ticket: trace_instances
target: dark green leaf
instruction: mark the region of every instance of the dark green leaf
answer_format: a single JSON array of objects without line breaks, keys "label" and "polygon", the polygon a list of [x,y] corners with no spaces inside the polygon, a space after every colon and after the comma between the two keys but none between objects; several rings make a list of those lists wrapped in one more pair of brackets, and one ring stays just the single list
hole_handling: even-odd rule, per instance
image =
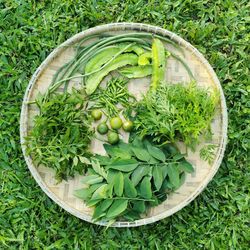
[{"label": "dark green leaf", "polygon": [[106,156],[99,155],[95,155],[95,158],[99,161],[100,165],[107,165],[111,163],[112,159],[110,157]]},{"label": "dark green leaf", "polygon": [[174,154],[173,161],[177,161],[184,158],[185,157],[181,154],[179,153],[175,155]]},{"label": "dark green leaf", "polygon": [[126,197],[135,198],[137,195],[137,191],[132,181],[127,177],[124,180],[124,185],[125,193]]},{"label": "dark green leaf", "polygon": [[148,176],[144,177],[140,185],[140,194],[143,198],[148,199],[150,199],[152,196],[152,191],[151,186],[150,177],[146,177]]},{"label": "dark green leaf", "polygon": [[169,164],[168,169],[168,173],[169,179],[172,185],[176,187],[178,187],[180,182],[179,175],[179,171],[176,164]]},{"label": "dark green leaf", "polygon": [[124,214],[123,213],[123,218],[127,220],[128,221],[134,221],[141,218],[139,213],[135,211],[131,210],[129,211]]},{"label": "dark green leaf", "polygon": [[156,165],[156,166],[153,167],[153,173],[152,171],[153,176],[154,184],[156,188],[156,190],[159,190],[160,189],[164,179],[163,178],[163,174],[162,167]]},{"label": "dark green leaf", "polygon": [[178,166],[180,171],[184,171],[188,173],[192,173],[194,172],[194,168],[193,168],[192,164],[188,163],[190,162],[184,161],[180,161]]},{"label": "dark green leaf", "polygon": [[139,167],[135,169],[132,174],[132,178],[131,179],[134,185],[134,186],[138,186],[137,185],[145,175],[146,175],[150,172],[151,168],[148,166],[137,166]]},{"label": "dark green leaf", "polygon": [[159,205],[161,203],[155,195],[153,195],[151,199],[153,199],[153,201],[149,201],[148,204],[153,207]]},{"label": "dark green leaf", "polygon": [[130,155],[129,151],[124,150],[121,148],[120,148],[116,145],[112,146],[114,145],[105,144],[103,145],[107,153],[113,158],[130,159],[131,157],[131,153]]},{"label": "dark green leaf", "polygon": [[139,201],[133,201],[133,210],[140,213],[144,213],[146,209],[145,202],[146,201],[137,200]]},{"label": "dark green leaf", "polygon": [[94,213],[92,217],[93,221],[95,221],[99,219],[104,216],[105,216],[106,212],[105,211],[110,207],[113,202],[113,200],[112,199],[109,199],[102,201],[98,204],[99,205],[95,207]]},{"label": "dark green leaf", "polygon": [[154,146],[153,146],[149,143],[148,142],[147,147],[149,154],[158,160],[159,160],[163,162],[165,162],[166,158],[166,157],[162,150]]},{"label": "dark green leaf", "polygon": [[114,184],[114,191],[117,196],[122,196],[124,187],[124,178],[122,173],[121,172],[117,172],[115,175],[113,180]]},{"label": "dark green leaf", "polygon": [[142,148],[144,147],[142,140],[138,137],[135,137],[132,143],[133,147]]},{"label": "dark green leaf", "polygon": [[150,160],[150,155],[146,149],[137,147],[132,147],[132,150],[136,157],[137,158],[142,161],[146,161],[146,162]]},{"label": "dark green leaf", "polygon": [[168,172],[168,164],[164,164],[162,167],[162,172],[163,178],[164,180],[167,176]]},{"label": "dark green leaf", "polygon": [[124,199],[118,199],[116,200],[115,200],[109,209],[106,215],[106,218],[111,219],[109,218],[114,218],[116,217],[126,210],[128,205],[128,200]]},{"label": "dark green leaf", "polygon": [[103,144],[104,150],[105,148],[106,153],[112,157],[115,156],[115,147],[109,144]]},{"label": "dark green leaf", "polygon": [[120,159],[113,161],[110,165],[106,166],[110,169],[113,169],[118,170],[124,172],[128,172],[132,171],[138,166],[138,162],[134,159]]}]

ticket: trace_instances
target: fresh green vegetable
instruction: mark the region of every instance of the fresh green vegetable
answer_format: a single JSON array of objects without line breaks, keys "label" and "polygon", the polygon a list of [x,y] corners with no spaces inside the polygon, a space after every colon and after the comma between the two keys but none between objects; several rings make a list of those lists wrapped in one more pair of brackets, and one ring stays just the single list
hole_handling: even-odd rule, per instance
[{"label": "fresh green vegetable", "polygon": [[161,85],[157,87],[156,92],[149,92],[144,96],[143,100],[138,103],[137,110],[137,115],[134,124],[138,134],[143,137],[146,136],[152,136],[154,141],[161,143],[182,141],[189,147],[194,150],[202,137],[207,136],[210,132],[210,125],[215,113],[215,109],[218,102],[218,92],[215,90],[212,92],[206,89],[202,89],[193,82],[187,85],[175,84]]},{"label": "fresh green vegetable", "polygon": [[112,71],[117,69],[126,65],[136,65],[138,61],[138,56],[131,53],[125,53],[120,55],[116,58],[108,65],[98,72],[91,75],[91,77],[90,75],[86,81],[86,93],[89,95],[91,95],[96,89],[104,77]]},{"label": "fresh green vegetable", "polygon": [[102,116],[102,114],[101,110],[95,109],[91,111],[91,115],[94,119],[95,120],[100,120]]},{"label": "fresh green vegetable", "polygon": [[97,127],[97,131],[101,134],[106,134],[107,133],[109,129],[106,123],[104,122],[100,123]]},{"label": "fresh green vegetable", "polygon": [[152,48],[152,65],[153,69],[152,76],[151,88],[154,90],[156,90],[157,86],[165,80],[165,70],[166,60],[165,49],[163,43],[158,39],[153,39]]},{"label": "fresh green vegetable", "polygon": [[77,173],[83,174],[89,163],[87,158],[91,155],[89,148],[93,131],[90,125],[91,121],[84,111],[84,92],[74,90],[71,94],[67,93],[61,94],[54,94],[47,103],[43,103],[43,96],[39,96],[35,103],[38,105],[40,112],[34,119],[34,125],[26,139],[27,153],[30,154],[36,164],[55,169],[55,176],[58,181],[64,179]]},{"label": "fresh green vegetable", "polygon": [[133,122],[129,120],[125,120],[127,121],[124,121],[122,127],[124,131],[128,132],[132,131],[133,127]]},{"label": "fresh green vegetable", "polygon": [[113,46],[106,48],[102,51],[97,54],[96,56],[92,57],[86,65],[85,68],[85,74],[87,74],[96,70],[101,67],[110,60],[120,51],[121,51],[121,48],[119,48],[116,46]]},{"label": "fresh green vegetable", "polygon": [[152,58],[152,54],[151,52],[148,52],[141,54],[138,59],[138,65],[144,66],[147,65],[151,64]]},{"label": "fresh green vegetable", "polygon": [[140,78],[145,77],[151,75],[152,75],[152,65],[147,65],[143,66],[138,66],[124,67],[123,69],[119,70],[119,74],[120,73],[124,76],[128,78]]},{"label": "fresh green vegetable", "polygon": [[[81,181],[88,187],[76,191],[75,195],[86,202],[90,206],[94,206],[93,221],[101,220],[114,221],[118,218],[122,218],[139,219],[141,214],[151,207],[159,204],[165,200],[169,191],[177,189],[183,182],[183,177],[185,172],[189,173],[193,172],[192,165],[184,159],[178,150],[174,151],[170,145],[166,145],[162,148],[157,147],[147,140],[142,141],[136,137],[131,143],[125,143],[121,141],[116,145],[112,146],[107,144],[103,145],[108,155],[107,157],[95,155],[92,161],[93,170],[89,170],[89,175],[85,176]],[[151,157],[154,157],[155,161],[154,163],[149,162]],[[143,159],[143,154],[147,160]]]},{"label": "fresh green vegetable", "polygon": [[[114,66],[111,66],[117,58],[127,52],[132,52],[136,54],[140,57],[138,60],[139,65],[146,65],[150,63],[151,52],[144,52],[147,51],[151,51],[152,39],[153,35],[149,33],[142,32],[138,33],[128,33],[112,36],[106,35],[86,46],[82,46],[83,43],[92,38],[98,38],[98,35],[90,36],[81,40],[77,48],[77,52],[74,58],[61,67],[56,73],[50,86],[43,100],[45,100],[59,87],[64,83],[64,90],[66,91],[70,80],[72,79],[81,77],[84,83],[84,78],[92,76],[91,82],[93,79],[94,83],[91,87],[88,83],[87,93],[93,93],[98,85],[98,81],[102,81],[98,77],[98,75],[101,79],[105,76],[104,69],[112,71]],[[167,38],[154,34],[154,43],[153,41],[154,58],[158,60],[162,53],[157,53],[162,51],[160,40],[170,44],[183,53],[183,52],[179,45]],[[183,64],[188,71],[191,76],[192,74],[186,62],[176,54],[170,53],[175,58]],[[156,73],[153,81],[157,80]],[[75,74],[78,73],[82,73],[83,70],[85,74]],[[166,56],[169,52],[166,52]],[[106,72],[107,75],[110,72]],[[102,72],[98,74],[101,70]]]},{"label": "fresh green vegetable", "polygon": [[108,138],[108,142],[111,144],[116,144],[119,140],[119,136],[116,132],[110,131],[109,131],[107,136]]},{"label": "fresh green vegetable", "polygon": [[121,118],[119,117],[114,117],[110,119],[110,124],[111,128],[115,129],[116,130],[121,128],[123,123],[122,122]]},{"label": "fresh green vegetable", "polygon": [[[122,109],[125,114],[128,112],[133,108],[135,101],[135,97],[128,92],[127,85],[127,81],[123,79],[117,78],[112,78],[112,79],[108,81],[105,88],[103,88],[99,87],[95,92],[95,93],[90,96],[90,100],[94,102],[93,107],[102,109],[108,117],[113,117],[118,115]],[[117,107],[119,103],[120,107]]]}]

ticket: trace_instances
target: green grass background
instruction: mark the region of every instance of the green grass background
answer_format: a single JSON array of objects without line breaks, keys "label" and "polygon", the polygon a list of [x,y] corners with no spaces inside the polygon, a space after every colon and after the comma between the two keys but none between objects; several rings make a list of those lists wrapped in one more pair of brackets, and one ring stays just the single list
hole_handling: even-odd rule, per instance
[{"label": "green grass background", "polygon": [[[102,1],[56,0],[50,1],[0,0],[0,249],[192,249],[250,249],[250,227],[249,195],[250,191],[249,156],[249,94],[250,90],[249,81],[249,14],[250,6],[248,0],[198,0],[156,1],[133,0],[121,1],[116,0]],[[19,141],[19,120],[21,103],[24,92],[32,73],[55,47],[73,35],[88,28],[101,24],[120,21],[141,22],[160,26],[176,33],[188,41],[200,50],[212,65],[220,80],[225,94],[228,108],[229,118],[228,144],[223,162],[217,174],[202,194],[189,205],[176,214],[157,223],[137,228],[125,229],[106,229],[85,222],[69,214],[54,203],[43,193],[29,172],[22,156]]]}]

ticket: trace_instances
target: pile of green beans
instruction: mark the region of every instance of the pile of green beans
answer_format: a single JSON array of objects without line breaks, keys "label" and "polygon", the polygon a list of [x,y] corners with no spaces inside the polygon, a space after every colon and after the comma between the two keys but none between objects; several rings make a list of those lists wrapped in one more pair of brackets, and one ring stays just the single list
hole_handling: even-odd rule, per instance
[{"label": "pile of green beans", "polygon": [[[103,35],[101,36],[95,35],[84,38],[78,43],[75,57],[70,61],[61,67],[56,73],[45,95],[45,100],[55,91],[62,85],[64,84],[64,91],[66,92],[70,80],[76,78],[82,78],[83,83],[86,78],[92,75],[102,69],[108,65],[127,49],[133,45],[137,45],[141,47],[147,51],[151,51],[152,44],[152,40],[154,37],[159,39],[173,46],[181,52],[183,52],[179,45],[173,41],[165,37],[154,34],[142,32],[143,33],[128,33],[117,35]],[[125,47],[110,60],[104,65],[100,68],[94,71],[86,73],[83,71],[88,61],[99,53],[111,47],[124,43],[128,43],[129,44]],[[190,70],[188,66],[181,57],[171,52],[171,55],[176,59],[182,63],[187,70],[191,78],[193,78],[192,72]],[[83,46],[84,43],[93,38],[99,39],[88,45]],[[81,73],[84,72],[83,74],[76,74],[77,72]]]}]

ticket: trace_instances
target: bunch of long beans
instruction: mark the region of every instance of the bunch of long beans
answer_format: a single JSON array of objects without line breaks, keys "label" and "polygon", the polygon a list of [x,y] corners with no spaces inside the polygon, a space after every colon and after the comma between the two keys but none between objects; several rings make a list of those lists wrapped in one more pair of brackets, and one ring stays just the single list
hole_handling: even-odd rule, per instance
[{"label": "bunch of long beans", "polygon": [[[44,100],[46,100],[49,96],[52,93],[56,90],[64,83],[64,91],[67,91],[68,84],[70,79],[77,78],[82,78],[84,83],[85,77],[89,76],[97,72],[109,64],[129,47],[135,44],[139,45],[147,51],[151,51],[152,42],[152,38],[155,37],[160,39],[170,44],[176,48],[180,51],[183,52],[179,45],[173,41],[165,37],[160,36],[155,34],[148,33],[142,32],[144,33],[127,33],[118,35],[110,36],[108,35],[104,36],[92,35],[94,36],[89,36],[81,40],[78,44],[75,57],[70,61],[61,67],[55,75],[45,95]],[[120,43],[126,43],[128,42],[130,43],[127,48],[125,48],[118,53],[110,60],[107,63],[97,70],[88,73],[82,74],[75,74],[78,72],[84,72],[84,69],[88,61],[96,55],[104,50]],[[190,70],[188,66],[181,57],[171,52],[171,55],[182,63],[188,72],[191,78],[193,78],[192,72]],[[84,42],[94,38],[98,38],[99,39],[86,46],[82,46]]]}]

